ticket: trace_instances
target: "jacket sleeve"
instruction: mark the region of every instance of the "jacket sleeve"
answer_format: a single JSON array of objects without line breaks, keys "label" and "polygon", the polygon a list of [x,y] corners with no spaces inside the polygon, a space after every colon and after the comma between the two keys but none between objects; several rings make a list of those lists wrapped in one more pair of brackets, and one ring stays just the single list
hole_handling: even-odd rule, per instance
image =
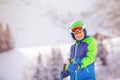
[{"label": "jacket sleeve", "polygon": [[85,58],[82,59],[81,64],[81,68],[84,68],[89,65],[93,63],[95,60],[96,55],[97,51],[97,45],[95,39],[92,37],[89,38],[89,39],[85,41],[88,45],[87,48],[87,53],[85,57]]}]

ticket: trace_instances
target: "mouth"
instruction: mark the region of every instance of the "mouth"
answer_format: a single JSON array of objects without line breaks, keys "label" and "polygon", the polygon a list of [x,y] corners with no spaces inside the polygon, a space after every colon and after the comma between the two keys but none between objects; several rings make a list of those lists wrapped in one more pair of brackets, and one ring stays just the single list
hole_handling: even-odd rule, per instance
[{"label": "mouth", "polygon": [[81,38],[83,36],[80,36],[76,38]]},{"label": "mouth", "polygon": [[79,39],[82,37],[77,37]]}]

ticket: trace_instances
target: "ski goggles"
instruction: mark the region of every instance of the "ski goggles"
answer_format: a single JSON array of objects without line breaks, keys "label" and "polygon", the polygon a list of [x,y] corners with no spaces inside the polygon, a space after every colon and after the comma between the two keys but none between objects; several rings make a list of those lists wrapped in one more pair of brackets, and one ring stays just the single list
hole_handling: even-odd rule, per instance
[{"label": "ski goggles", "polygon": [[78,33],[82,31],[83,31],[83,27],[79,26],[77,27],[76,27],[70,30],[72,33]]}]

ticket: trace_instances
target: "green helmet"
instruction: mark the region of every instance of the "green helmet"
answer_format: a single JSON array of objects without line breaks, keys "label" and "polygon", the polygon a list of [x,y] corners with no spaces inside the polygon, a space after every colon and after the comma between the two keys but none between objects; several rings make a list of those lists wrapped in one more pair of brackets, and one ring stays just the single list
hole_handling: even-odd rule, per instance
[{"label": "green helmet", "polygon": [[75,20],[77,21],[74,21],[71,23],[69,28],[70,30],[74,28],[79,26],[83,27],[83,30],[85,28],[85,24],[81,21],[79,20]]}]

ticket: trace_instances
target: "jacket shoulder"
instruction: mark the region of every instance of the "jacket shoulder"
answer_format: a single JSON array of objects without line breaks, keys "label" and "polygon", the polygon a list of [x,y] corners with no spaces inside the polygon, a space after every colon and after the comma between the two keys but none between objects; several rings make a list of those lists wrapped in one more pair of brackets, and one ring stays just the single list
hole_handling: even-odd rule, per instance
[{"label": "jacket shoulder", "polygon": [[94,43],[96,43],[96,41],[94,37],[93,36],[89,36],[89,37],[83,40],[82,42],[84,42],[88,44],[91,44],[91,42]]}]

